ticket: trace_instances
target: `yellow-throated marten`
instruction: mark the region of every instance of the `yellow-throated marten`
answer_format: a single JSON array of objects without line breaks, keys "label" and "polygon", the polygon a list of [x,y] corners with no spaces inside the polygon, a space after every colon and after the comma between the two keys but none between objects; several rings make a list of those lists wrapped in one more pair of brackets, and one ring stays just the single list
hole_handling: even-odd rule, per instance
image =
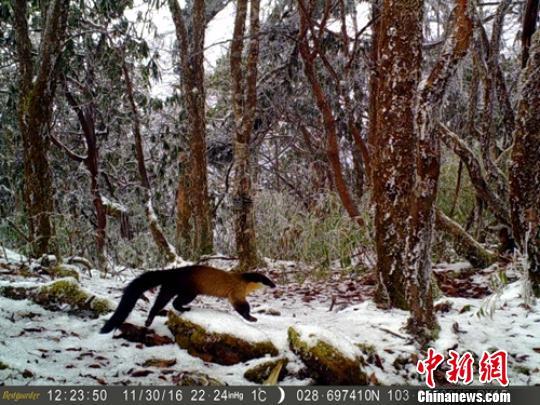
[{"label": "yellow-throated marten", "polygon": [[196,265],[179,268],[147,272],[136,278],[125,288],[124,293],[116,310],[112,316],[105,324],[100,332],[107,333],[119,327],[128,316],[143,293],[149,289],[161,286],[160,290],[145,322],[146,327],[150,326],[154,318],[174,296],[173,307],[182,313],[190,309],[183,306],[194,300],[197,295],[206,295],[227,298],[238,313],[247,320],[253,322],[257,320],[250,315],[250,306],[246,300],[246,296],[265,285],[274,288],[275,284],[264,275],[256,273],[234,273],[207,266]]}]

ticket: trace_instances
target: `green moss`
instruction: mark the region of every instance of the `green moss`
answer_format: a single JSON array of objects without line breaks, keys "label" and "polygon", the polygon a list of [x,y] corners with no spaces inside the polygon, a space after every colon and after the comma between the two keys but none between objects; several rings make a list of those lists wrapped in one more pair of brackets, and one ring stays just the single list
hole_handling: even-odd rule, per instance
[{"label": "green moss", "polygon": [[76,279],[78,282],[80,279],[80,275],[78,271],[72,266],[67,266],[62,264],[58,264],[58,265],[51,267],[48,271],[52,278],[57,278],[72,277]]},{"label": "green moss", "polygon": [[319,339],[316,344],[311,346],[301,338],[300,334],[291,326],[288,330],[289,345],[292,351],[299,356],[308,368],[310,374],[319,384],[332,385],[365,385],[368,381],[367,375],[362,369],[364,361],[360,356],[356,359],[352,359],[342,353],[336,348],[330,344]]},{"label": "green moss", "polygon": [[249,381],[261,384],[265,382],[268,378],[274,369],[281,363],[282,367],[278,377],[278,381],[282,381],[287,374],[286,367],[289,361],[285,358],[278,358],[278,359],[266,361],[256,365],[246,370],[243,377]]},{"label": "green moss", "polygon": [[110,304],[106,299],[96,298],[92,301],[92,308],[97,315],[103,315],[113,311]]},{"label": "green moss", "polygon": [[182,318],[170,310],[167,325],[175,337],[176,343],[182,348],[187,350],[189,354],[203,359],[203,360],[226,365],[230,365],[269,355],[276,356],[279,352],[270,341],[250,342],[244,340],[238,337],[227,334],[209,332],[199,325]]},{"label": "green moss", "polygon": [[520,365],[515,365],[513,368],[516,373],[526,375],[528,376],[531,375],[531,371],[528,367]]},{"label": "green moss", "polygon": [[376,351],[375,346],[365,343],[357,343],[356,345],[360,350],[366,354],[371,355],[376,353]]},{"label": "green moss", "polygon": [[72,307],[72,311],[90,311],[93,317],[97,317],[113,311],[108,300],[99,298],[90,294],[82,289],[76,280],[71,278],[66,278],[41,287],[38,290],[34,298],[35,302],[49,309],[53,309],[60,304],[68,304]]},{"label": "green moss", "polygon": [[10,367],[6,364],[0,361],[0,370],[4,370],[9,368]]},{"label": "green moss", "polygon": [[172,378],[173,384],[181,386],[224,386],[225,384],[221,381],[208,375],[203,373],[193,372],[182,372]]},{"label": "green moss", "polygon": [[40,287],[14,287],[8,286],[0,288],[0,295],[16,300],[29,299],[49,310],[57,311],[62,309],[63,305],[68,304],[71,308],[69,312],[77,315],[84,314],[96,318],[112,311],[113,309],[110,302],[105,299],[99,298],[82,289],[74,278],[65,278]]},{"label": "green moss", "polygon": [[90,298],[88,294],[83,291],[75,280],[71,279],[63,279],[41,287],[40,286],[39,291],[43,298],[47,297],[51,300],[61,301],[68,301],[79,306],[81,304]]}]

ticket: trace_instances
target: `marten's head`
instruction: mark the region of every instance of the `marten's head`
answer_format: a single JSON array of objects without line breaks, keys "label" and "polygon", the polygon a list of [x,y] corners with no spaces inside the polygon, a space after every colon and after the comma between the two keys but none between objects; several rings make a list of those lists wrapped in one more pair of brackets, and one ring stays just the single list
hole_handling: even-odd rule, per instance
[{"label": "marten's head", "polygon": [[247,294],[248,294],[256,290],[265,286],[272,288],[276,287],[275,283],[271,281],[268,277],[258,273],[244,273],[240,276],[247,284]]}]

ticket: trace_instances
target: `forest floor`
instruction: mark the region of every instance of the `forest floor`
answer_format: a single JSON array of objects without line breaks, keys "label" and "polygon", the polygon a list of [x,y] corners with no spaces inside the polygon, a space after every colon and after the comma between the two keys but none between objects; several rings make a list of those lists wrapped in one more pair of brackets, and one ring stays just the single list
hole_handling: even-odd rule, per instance
[{"label": "forest floor", "polygon": [[[98,332],[108,315],[93,319],[71,316],[62,311],[52,312],[28,300],[16,300],[0,297],[0,384],[148,384],[173,384],[182,372],[203,373],[231,385],[249,384],[242,374],[257,361],[228,366],[210,363],[191,356],[173,343],[150,347]],[[423,355],[403,328],[409,313],[398,310],[380,310],[372,301],[374,282],[373,276],[334,272],[324,277],[312,278],[299,264],[288,262],[271,262],[267,274],[279,284],[275,290],[261,290],[250,298],[252,312],[259,320],[249,324],[233,312],[226,301],[201,296],[193,302],[189,319],[204,318],[205,324],[214,317],[221,325],[224,319],[240,336],[254,329],[266,335],[289,360],[288,369],[293,373],[302,368],[301,362],[289,349],[286,330],[291,326],[309,325],[319,330],[323,336],[335,336],[335,343],[345,340],[369,349],[367,372],[380,384],[418,384],[424,381],[416,371],[416,361]],[[441,328],[440,335],[431,347],[445,355],[450,348],[462,353],[469,350],[477,360],[484,351],[506,350],[508,354],[508,372],[511,385],[540,385],[540,302],[528,302],[520,275],[509,266],[474,270],[464,263],[436,265],[435,271],[443,294],[436,302],[437,317]],[[142,270],[124,270],[119,275],[102,278],[98,271],[81,271],[80,285],[94,294],[111,299],[116,305],[126,283],[139,274]],[[0,247],[0,285],[40,285],[51,281],[48,276],[38,275],[30,277],[14,276],[8,267],[26,259]],[[151,302],[140,300],[128,321],[142,326],[155,292],[146,293]],[[157,317],[152,326],[158,335],[172,337],[163,317]],[[284,379],[283,384],[309,384],[310,380],[296,376]],[[166,367],[150,367],[142,364],[153,359],[165,360]],[[435,376],[440,383],[444,378],[444,367]],[[225,268],[231,262],[215,262],[215,266]]]}]

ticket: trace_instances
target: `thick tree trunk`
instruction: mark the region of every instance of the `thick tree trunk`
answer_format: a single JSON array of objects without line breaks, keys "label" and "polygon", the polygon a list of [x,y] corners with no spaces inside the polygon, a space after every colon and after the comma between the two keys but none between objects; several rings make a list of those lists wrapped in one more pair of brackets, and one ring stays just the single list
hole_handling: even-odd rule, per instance
[{"label": "thick tree trunk", "polygon": [[[52,175],[48,159],[49,142],[47,136],[49,129],[50,114],[44,111],[38,112],[36,110],[24,112],[25,106],[31,104],[31,102],[22,101],[19,114],[19,121],[24,149],[23,155],[24,161],[24,193],[31,244],[31,256],[38,257],[49,252],[51,248],[50,243],[54,233],[54,225],[52,216],[54,211]],[[29,100],[31,96],[23,99]]]},{"label": "thick tree trunk", "polygon": [[376,133],[372,133],[370,138],[373,145],[372,167],[373,179],[373,199],[375,206],[375,220],[378,282],[377,299],[381,304],[409,310],[410,306],[407,294],[407,252],[409,235],[408,227],[415,183],[417,138],[415,130],[415,105],[420,76],[422,36],[423,0],[411,1],[383,0],[380,18],[378,40],[378,56],[377,77],[385,79],[377,81],[376,98],[371,98],[376,104],[376,117],[372,116],[376,124]]},{"label": "thick tree trunk", "polygon": [[[248,0],[238,0],[230,57],[230,62],[232,89],[231,94],[235,119],[234,173],[233,182],[233,199],[235,218],[235,234],[237,254],[239,259],[238,270],[243,271],[255,268],[261,263],[257,251],[253,205],[253,199],[250,144],[251,134],[256,113],[257,97],[257,66],[259,47],[259,14],[260,0],[250,0],[250,39],[245,70],[242,67],[242,57]],[[242,80],[245,74],[245,82]]]},{"label": "thick tree trunk", "polygon": [[17,57],[20,73],[20,89],[18,107],[19,127],[23,141],[24,175],[24,193],[31,244],[31,254],[36,257],[46,253],[51,249],[50,242],[54,233],[53,214],[54,210],[52,176],[48,159],[50,123],[56,87],[57,71],[57,62],[60,55],[66,28],[66,21],[69,8],[69,0],[54,0],[49,3],[42,16],[43,20],[42,35],[38,58],[34,58],[27,20],[27,1],[12,1],[13,9]]},{"label": "thick tree trunk", "polygon": [[[190,29],[186,27],[183,13],[177,0],[169,0],[169,6],[175,26],[176,34],[180,52],[181,82],[188,117],[189,137],[189,168],[179,175],[178,194],[187,196],[189,203],[177,208],[177,225],[189,226],[189,229],[176,230],[180,238],[176,246],[183,249],[186,240],[192,242],[188,250],[179,252],[183,256],[190,258],[197,258],[212,251],[213,247],[213,231],[208,191],[206,147],[205,91],[204,82],[204,35],[206,26],[205,5],[205,0],[193,0],[191,12],[192,17]],[[189,214],[189,218],[178,218],[180,216]]]},{"label": "thick tree trunk", "polygon": [[192,210],[190,200],[190,190],[189,171],[190,161],[188,152],[184,151],[180,151],[178,158],[178,177],[176,197],[175,226],[176,224],[175,243],[177,252],[187,252],[191,251],[193,233],[193,229],[191,223]]},{"label": "thick tree trunk", "polygon": [[539,196],[540,182],[540,30],[533,35],[526,66],[521,73],[519,87],[519,98],[510,172],[510,197],[512,225],[514,236],[522,251],[527,254],[529,277],[536,295],[540,297],[540,200]]},{"label": "thick tree trunk", "polygon": [[378,84],[376,103],[375,132],[373,139],[374,154],[372,171],[374,175],[374,200],[376,211],[375,215],[378,285],[377,298],[380,303],[411,310],[412,315],[408,326],[421,340],[430,339],[436,326],[433,310],[431,287],[431,244],[434,222],[434,209],[440,165],[440,143],[435,124],[447,86],[461,59],[466,55],[472,33],[471,6],[468,0],[457,0],[446,41],[440,56],[427,78],[419,85],[421,61],[423,2],[419,1],[404,2],[385,0],[382,8],[379,34],[378,77],[385,77]]}]

